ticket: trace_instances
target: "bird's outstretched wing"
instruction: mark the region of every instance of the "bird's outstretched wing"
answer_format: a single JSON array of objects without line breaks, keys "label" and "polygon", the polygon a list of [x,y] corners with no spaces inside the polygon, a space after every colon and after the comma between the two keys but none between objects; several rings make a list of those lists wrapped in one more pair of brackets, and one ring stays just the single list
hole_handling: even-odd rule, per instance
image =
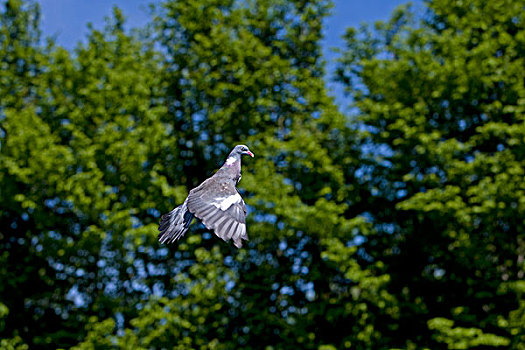
[{"label": "bird's outstretched wing", "polygon": [[240,248],[242,245],[242,240],[248,240],[246,229],[246,208],[245,203],[233,184],[228,181],[223,181],[212,177],[190,192],[187,201],[187,205],[190,212],[202,221],[207,228],[214,231],[216,235],[225,241],[232,239],[236,247]]}]

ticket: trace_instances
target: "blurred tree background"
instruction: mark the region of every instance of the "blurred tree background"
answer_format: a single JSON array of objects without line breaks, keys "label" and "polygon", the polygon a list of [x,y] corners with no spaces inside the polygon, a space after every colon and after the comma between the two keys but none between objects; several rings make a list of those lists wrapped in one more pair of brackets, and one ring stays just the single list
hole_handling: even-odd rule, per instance
[{"label": "blurred tree background", "polygon": [[[34,1],[2,0],[0,6],[0,343],[2,349],[50,348],[99,349],[346,349],[525,349],[525,119],[525,0],[426,0],[424,13],[415,14],[409,5],[397,9],[389,21],[347,30],[334,78],[346,88],[352,106],[343,114],[327,90],[320,43],[324,19],[330,12],[330,0],[222,0],[164,1],[153,10],[150,24],[136,31],[124,31],[125,15],[117,8],[103,30],[90,29],[89,39],[70,53],[39,32],[39,7]],[[167,247],[156,242],[158,217],[183,201],[187,191],[212,174],[234,144],[247,143],[257,157],[245,161],[241,187],[249,208],[248,231],[251,241],[239,251],[196,224],[180,243]]]}]

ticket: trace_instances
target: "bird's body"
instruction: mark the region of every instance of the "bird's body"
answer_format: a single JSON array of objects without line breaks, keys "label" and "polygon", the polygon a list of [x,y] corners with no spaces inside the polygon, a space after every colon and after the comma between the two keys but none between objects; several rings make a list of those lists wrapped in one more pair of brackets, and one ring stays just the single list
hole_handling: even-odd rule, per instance
[{"label": "bird's body", "polygon": [[177,207],[167,214],[163,215],[159,226],[159,242],[164,243],[173,243],[182,237],[187,231],[194,217],[200,219],[207,228],[214,231],[216,235],[226,241],[232,239],[236,247],[240,248],[243,240],[248,240],[246,229],[246,206],[236,187],[241,178],[241,157],[244,153],[253,157],[253,155],[245,145],[238,145],[231,152],[223,166],[212,176],[190,191],[184,203]]}]

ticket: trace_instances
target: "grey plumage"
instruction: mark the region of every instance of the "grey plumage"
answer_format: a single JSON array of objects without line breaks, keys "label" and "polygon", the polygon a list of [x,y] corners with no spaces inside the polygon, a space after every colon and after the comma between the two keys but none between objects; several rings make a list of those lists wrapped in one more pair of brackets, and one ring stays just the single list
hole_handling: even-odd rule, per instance
[{"label": "grey plumage", "polygon": [[240,248],[243,240],[248,240],[246,229],[246,206],[236,187],[241,178],[241,156],[245,154],[254,157],[246,145],[238,145],[232,150],[223,166],[211,177],[206,180],[197,187],[191,190],[184,203],[161,217],[159,239],[160,243],[173,243],[185,235],[194,216],[200,219],[209,230],[213,230],[216,235],[225,241],[232,239],[236,247]]},{"label": "grey plumage", "polygon": [[162,243],[173,243],[184,235],[189,227],[194,217],[192,213],[187,210],[187,205],[185,201],[181,206],[177,207],[170,212],[162,216],[159,227],[160,234],[159,235],[159,241]]}]

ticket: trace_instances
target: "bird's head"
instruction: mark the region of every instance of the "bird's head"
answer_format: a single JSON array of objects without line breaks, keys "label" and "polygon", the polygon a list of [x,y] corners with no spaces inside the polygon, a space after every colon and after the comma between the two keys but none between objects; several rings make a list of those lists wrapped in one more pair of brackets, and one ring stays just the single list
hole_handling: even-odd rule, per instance
[{"label": "bird's head", "polygon": [[235,154],[244,155],[248,155],[252,157],[254,157],[254,154],[250,151],[248,147],[244,145],[237,145],[235,147],[231,153]]}]

